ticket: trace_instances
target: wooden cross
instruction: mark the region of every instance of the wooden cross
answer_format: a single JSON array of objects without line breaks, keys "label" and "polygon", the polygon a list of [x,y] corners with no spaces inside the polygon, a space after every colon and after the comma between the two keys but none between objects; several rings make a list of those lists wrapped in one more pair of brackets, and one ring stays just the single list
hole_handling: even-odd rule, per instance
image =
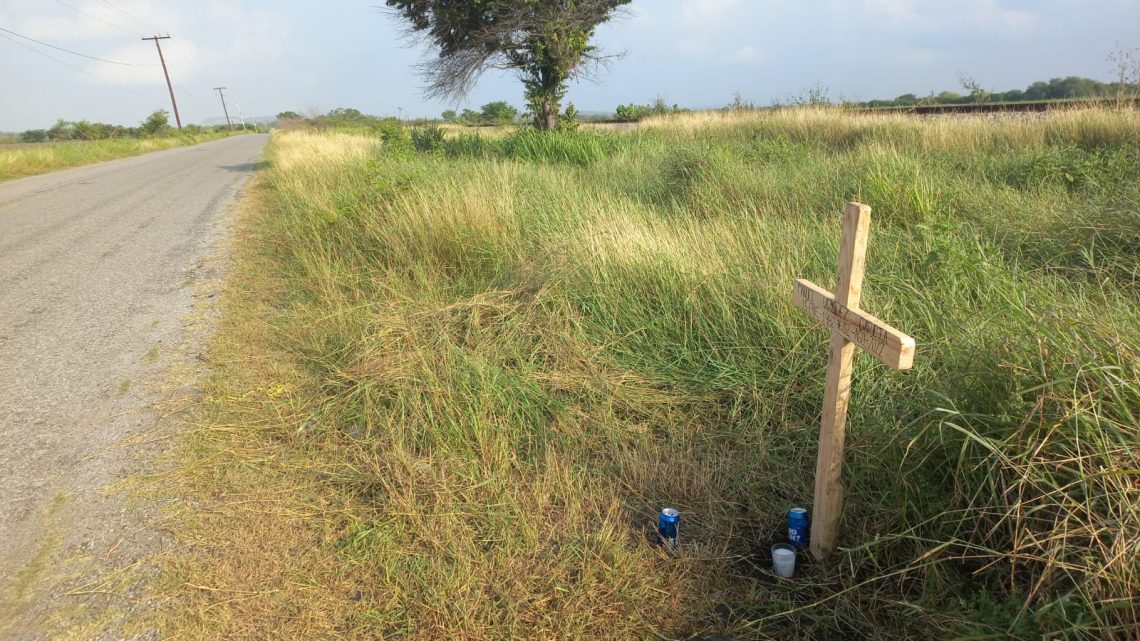
[{"label": "wooden cross", "polygon": [[854,348],[857,344],[888,366],[901,370],[909,369],[913,363],[915,347],[914,339],[859,308],[870,222],[870,206],[849,202],[844,211],[836,291],[834,295],[806,280],[796,279],[793,291],[793,304],[831,329],[829,357],[816,472],[815,491],[810,538],[810,551],[819,560],[835,550],[843,498],[841,475],[846,417],[850,392]]}]

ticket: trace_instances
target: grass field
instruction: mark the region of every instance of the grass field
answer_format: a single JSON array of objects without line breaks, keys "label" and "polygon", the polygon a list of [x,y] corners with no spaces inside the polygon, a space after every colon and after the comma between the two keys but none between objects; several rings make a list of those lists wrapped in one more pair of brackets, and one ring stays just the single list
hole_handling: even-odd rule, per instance
[{"label": "grass field", "polygon": [[[228,639],[719,639],[1124,638],[1140,621],[1140,262],[1140,114],[1103,111],[1060,112],[1033,119],[924,119],[803,110],[653,119],[637,131],[453,136],[426,152],[357,135],[292,132],[274,135],[265,169],[247,195],[205,395],[177,463],[155,486],[173,502],[166,521],[181,545],[167,560],[165,634]],[[767,547],[782,536],[787,508],[810,505],[828,335],[790,304],[793,277],[833,285],[842,206],[855,198],[875,210],[863,305],[918,340],[916,368],[900,374],[859,356],[849,423],[841,549],[823,566],[803,557],[794,580],[770,575]],[[668,504],[683,512],[680,547],[672,554],[648,542],[657,510]]]},{"label": "grass field", "polygon": [[229,134],[204,133],[200,134],[180,134],[157,138],[62,142],[39,144],[10,144],[0,145],[0,181],[23,177],[165,149],[199,143],[224,137]]}]

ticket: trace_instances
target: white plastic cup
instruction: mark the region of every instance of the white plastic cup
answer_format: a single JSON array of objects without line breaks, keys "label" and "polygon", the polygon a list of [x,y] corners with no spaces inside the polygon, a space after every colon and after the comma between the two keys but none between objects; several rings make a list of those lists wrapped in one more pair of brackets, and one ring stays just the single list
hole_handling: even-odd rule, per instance
[{"label": "white plastic cup", "polygon": [[789,578],[793,576],[794,572],[796,557],[796,550],[792,545],[784,544],[777,544],[772,546],[773,569],[776,575],[783,578]]}]

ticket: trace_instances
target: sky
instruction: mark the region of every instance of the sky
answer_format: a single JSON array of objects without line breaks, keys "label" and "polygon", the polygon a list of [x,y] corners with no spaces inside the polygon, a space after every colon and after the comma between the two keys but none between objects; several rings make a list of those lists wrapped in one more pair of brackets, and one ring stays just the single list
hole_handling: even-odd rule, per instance
[{"label": "sky", "polygon": [[[567,98],[581,111],[612,111],[619,103],[647,103],[659,95],[670,103],[700,109],[728,104],[736,93],[760,105],[804,94],[809,87],[823,87],[832,99],[865,100],[959,89],[963,73],[993,91],[1023,88],[1033,81],[1072,75],[1108,80],[1112,68],[1105,58],[1115,47],[1140,48],[1140,0],[633,0],[623,18],[599,27],[594,41],[607,53],[623,53],[599,77],[572,84]],[[460,105],[424,98],[415,63],[430,52],[405,41],[398,19],[379,8],[384,0],[0,0],[0,67],[0,132],[49,127],[58,118],[136,125],[154,110],[171,108],[154,43],[141,37],[170,34],[162,44],[184,123],[217,122],[223,111],[214,87],[223,86],[232,117],[270,116],[285,110],[314,114],[349,106],[371,114],[434,117],[447,108],[472,108],[499,99],[522,107],[522,87],[514,76],[499,72],[487,74]],[[115,63],[89,59],[33,43],[9,32]]]}]

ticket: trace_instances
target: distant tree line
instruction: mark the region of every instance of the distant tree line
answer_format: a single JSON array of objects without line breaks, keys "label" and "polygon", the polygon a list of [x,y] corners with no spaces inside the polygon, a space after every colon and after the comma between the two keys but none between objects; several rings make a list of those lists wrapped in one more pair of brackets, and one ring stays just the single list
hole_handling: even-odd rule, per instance
[{"label": "distant tree line", "polygon": [[[920,106],[1077,99],[1111,99],[1140,97],[1140,84],[1133,81],[1134,75],[1121,82],[1105,82],[1074,76],[1034,82],[1025,89],[1002,92],[988,92],[969,76],[961,76],[962,92],[944,91],[923,96],[905,94],[890,100],[881,99],[858,103],[840,100],[836,104],[828,95],[828,89],[818,83],[783,101],[774,101],[771,106],[820,106],[838,104],[871,108]],[[307,116],[295,111],[284,111],[276,115],[278,127],[338,128],[363,129],[389,134],[395,129],[409,125],[425,127],[440,120],[419,118],[403,120],[390,116],[382,117],[366,114],[354,108],[339,108],[320,115]],[[449,109],[442,112],[441,119],[446,122],[471,126],[506,125],[534,122],[534,114],[520,110],[506,101],[499,100],[484,104],[477,110],[466,108],[461,111]],[[676,104],[670,105],[663,97],[659,96],[645,104],[632,103],[618,105],[613,115],[619,120],[639,120],[648,116],[673,114],[691,111]],[[599,113],[583,116],[571,102],[560,116],[559,128],[574,128],[580,120],[608,119],[609,114]],[[760,108],[737,93],[725,110],[752,110]]]},{"label": "distant tree line", "polygon": [[622,120],[639,120],[644,117],[655,115],[661,115],[685,112],[690,110],[680,108],[677,104],[669,105],[663,97],[658,96],[651,102],[647,104],[636,104],[634,103],[618,105],[615,111],[616,118]]},{"label": "distant tree line", "polygon": [[1034,82],[1024,90],[1016,89],[1003,92],[988,92],[972,79],[963,75],[961,81],[963,92],[948,91],[922,96],[910,93],[889,100],[880,99],[859,103],[860,106],[872,108],[883,107],[903,107],[925,105],[944,105],[1083,99],[1116,99],[1122,96],[1134,96],[1137,91],[1136,83],[1103,82],[1092,79],[1074,76]]},{"label": "distant tree line", "polygon": [[[390,116],[383,117],[366,114],[355,108],[337,108],[326,113],[307,116],[292,110],[280,112],[276,116],[276,127],[282,129],[348,129],[368,132],[398,146],[404,144],[404,139],[411,136],[406,142],[412,146],[417,146],[416,136],[438,137],[443,135],[443,130],[438,127],[440,121],[469,126],[529,125],[534,123],[533,113],[525,112],[505,101],[493,101],[482,106],[479,110],[465,109],[461,112],[446,109],[437,119],[420,118],[400,119]],[[557,128],[563,130],[575,130],[583,118],[572,102],[568,103],[559,117]],[[607,117],[602,114],[594,117],[601,118]]]},{"label": "distant tree line", "polygon": [[442,113],[443,120],[459,124],[472,125],[499,125],[516,123],[520,116],[520,111],[505,101],[495,101],[483,105],[479,110],[465,109],[460,112],[453,110],[447,110]]},{"label": "distant tree line", "polygon": [[383,117],[366,114],[355,108],[335,108],[327,113],[314,115],[307,117],[295,111],[286,111],[276,114],[277,127],[282,128],[296,128],[300,127],[324,129],[333,128],[360,129],[374,129],[380,127],[386,127],[402,121],[392,116]]},{"label": "distant tree line", "polygon": [[[174,130],[169,121],[168,112],[164,110],[159,110],[152,113],[136,128],[84,120],[72,121],[58,119],[54,125],[47,129],[32,129],[21,132],[18,136],[19,142],[32,143],[72,141],[86,141],[133,138],[149,138],[170,135]],[[221,129],[219,127],[209,128],[196,125],[188,125],[183,128],[183,132],[193,134]]]},{"label": "distant tree line", "polygon": [[410,147],[412,143],[406,124],[424,124],[428,122],[424,120],[404,121],[392,116],[382,117],[366,114],[355,108],[337,108],[323,114],[312,115],[307,117],[295,111],[284,111],[276,114],[276,127],[280,129],[346,129],[375,135],[394,147]]},{"label": "distant tree line", "polygon": [[[389,121],[417,125],[426,124],[432,120],[423,118],[400,120],[390,116],[383,117],[366,114],[354,108],[337,108],[326,113],[307,117],[295,111],[285,111],[277,114],[278,127],[355,128],[371,129],[388,126]],[[479,110],[465,109],[461,111],[445,110],[441,115],[442,121],[468,125],[502,125],[519,123],[528,116],[521,113],[519,109],[505,101],[493,101],[482,106]]]},{"label": "distant tree line", "polygon": [[[441,121],[468,126],[492,126],[530,124],[534,122],[534,116],[529,110],[523,111],[506,101],[500,100],[484,104],[478,110],[467,108],[460,110],[450,109],[443,111],[439,119],[427,119],[421,118],[400,120],[391,116],[382,117],[366,114],[354,108],[337,108],[323,114],[306,116],[294,110],[280,112],[276,116],[278,128],[336,128],[386,130],[398,125],[424,126]],[[637,120],[647,116],[680,113],[690,111],[675,104],[670,105],[663,97],[658,97],[646,104],[619,104],[614,114],[600,113],[582,115],[572,103],[568,103],[559,117],[558,129],[574,129],[580,121],[603,120],[614,117],[625,120]]]}]

